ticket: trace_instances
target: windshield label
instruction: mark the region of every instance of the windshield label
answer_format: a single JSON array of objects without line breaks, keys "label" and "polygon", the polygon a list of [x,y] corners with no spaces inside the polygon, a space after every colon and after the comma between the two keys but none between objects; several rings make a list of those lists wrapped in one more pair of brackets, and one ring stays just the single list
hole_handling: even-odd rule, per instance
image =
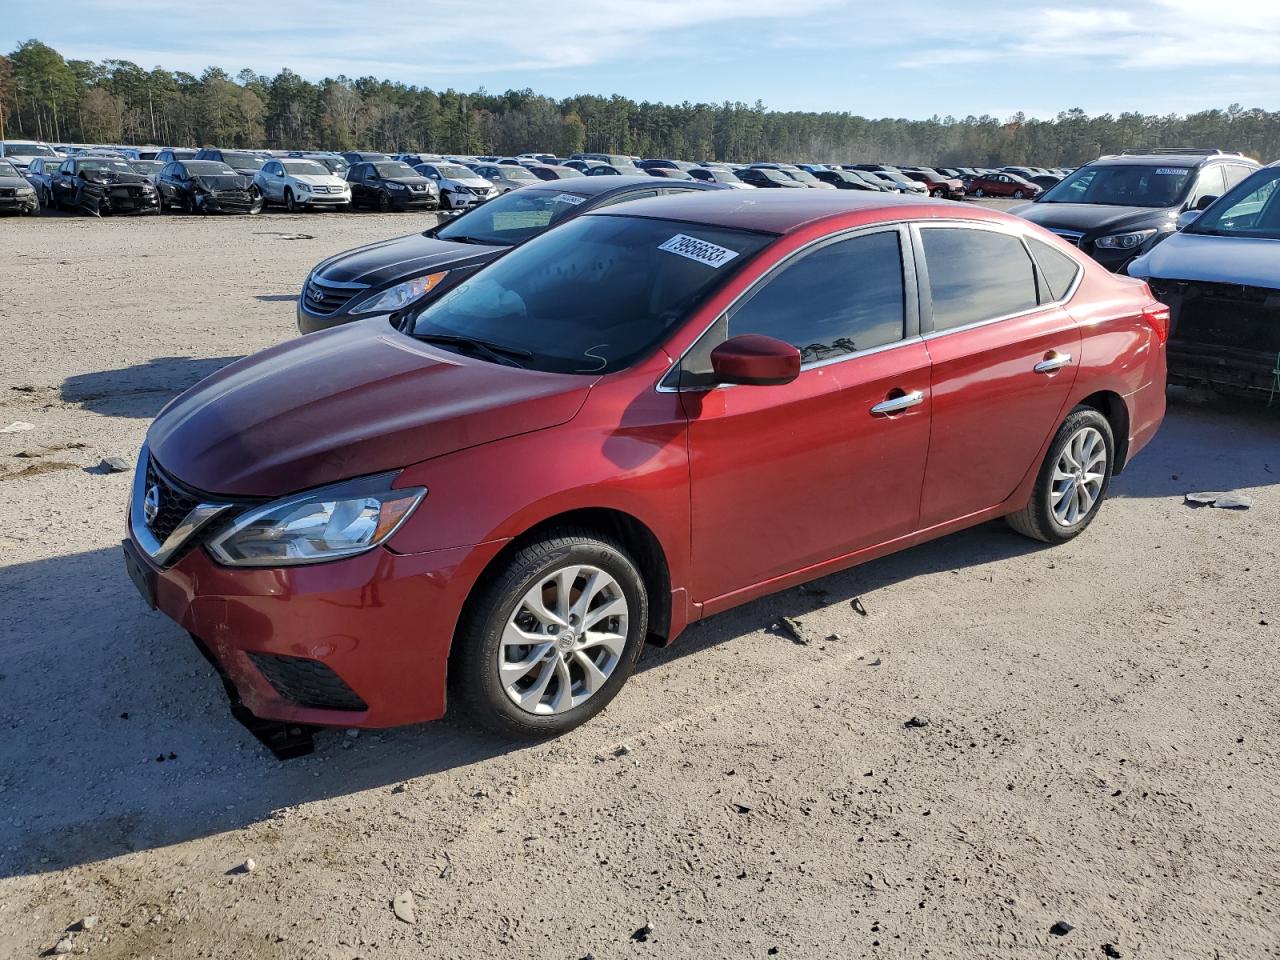
[{"label": "windshield label", "polygon": [[566,193],[562,193],[552,198],[552,202],[564,203],[571,205],[577,205],[585,202],[585,198],[575,195]]},{"label": "windshield label", "polygon": [[1158,175],[1181,176],[1189,174],[1190,170],[1187,168],[1159,168],[1154,172]]},{"label": "windshield label", "polygon": [[737,252],[687,235],[677,234],[657,247],[663,251],[676,254],[714,268],[719,268],[737,256]]}]

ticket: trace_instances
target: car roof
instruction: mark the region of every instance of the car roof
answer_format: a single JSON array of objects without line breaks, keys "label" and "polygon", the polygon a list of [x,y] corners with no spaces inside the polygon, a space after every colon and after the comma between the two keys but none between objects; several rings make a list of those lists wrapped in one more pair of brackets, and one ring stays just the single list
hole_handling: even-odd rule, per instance
[{"label": "car roof", "polygon": [[[695,192],[701,192],[710,188],[709,183],[694,187],[697,181],[676,181],[668,182],[663,178],[657,178],[646,174],[641,176],[625,175],[574,178],[569,181],[544,181],[539,185],[530,185],[522,190],[555,190],[559,192],[571,192],[585,196],[592,196],[602,194],[632,186],[644,186],[662,190],[686,188],[694,188]],[[712,192],[722,192],[712,188]]]},{"label": "car roof", "polygon": [[624,214],[780,234],[791,232],[823,220],[840,218],[854,213],[883,214],[885,219],[909,217],[915,219],[947,218],[1008,223],[1025,223],[1017,218],[986,208],[896,194],[856,191],[785,190],[751,192],[715,188],[688,196],[670,196],[619,204],[588,215]]},{"label": "car roof", "polygon": [[1103,156],[1091,162],[1087,166],[1132,165],[1144,165],[1197,167],[1215,161],[1231,161],[1255,164],[1252,160],[1239,154],[1171,153],[1154,153],[1148,154],[1137,153]]}]

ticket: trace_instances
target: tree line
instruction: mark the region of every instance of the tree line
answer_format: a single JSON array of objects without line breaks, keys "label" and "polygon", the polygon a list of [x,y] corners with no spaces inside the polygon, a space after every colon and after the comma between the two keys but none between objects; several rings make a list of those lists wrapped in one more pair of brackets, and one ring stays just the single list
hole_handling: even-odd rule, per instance
[{"label": "tree line", "polygon": [[1089,116],[1077,108],[1048,119],[984,116],[870,119],[854,112],[773,111],[761,103],[642,103],[622,96],[580,95],[557,100],[526,89],[502,93],[442,91],[367,77],[352,79],[342,76],[311,82],[285,67],[272,78],[244,69],[234,76],[213,65],[200,74],[145,68],[125,60],[70,60],[34,38],[0,59],[0,132],[11,138],[35,138],[53,142],[415,152],[509,155],[539,149],[562,156],[581,151],[729,161],[891,162],[948,165],[997,166],[1006,164],[1077,165],[1105,153],[1170,146],[1198,146],[1237,150],[1263,161],[1280,156],[1280,112],[1231,106],[1183,116],[1128,113]]}]

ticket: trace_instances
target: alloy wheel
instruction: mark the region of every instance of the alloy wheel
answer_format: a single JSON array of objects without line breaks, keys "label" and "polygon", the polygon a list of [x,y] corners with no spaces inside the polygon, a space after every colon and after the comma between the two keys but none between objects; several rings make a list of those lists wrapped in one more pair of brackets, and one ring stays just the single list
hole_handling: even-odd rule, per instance
[{"label": "alloy wheel", "polygon": [[508,619],[499,644],[497,667],[502,688],[513,703],[525,712],[541,715],[559,714],[585,703],[604,686],[619,664],[627,642],[629,609],[622,588],[612,575],[592,565],[569,565],[541,576],[527,591]]},{"label": "alloy wheel", "polygon": [[1063,447],[1055,466],[1049,493],[1051,509],[1057,522],[1065,527],[1073,527],[1087,517],[1099,498],[1106,477],[1107,455],[1106,443],[1101,433],[1095,427],[1085,427],[1072,435]]}]

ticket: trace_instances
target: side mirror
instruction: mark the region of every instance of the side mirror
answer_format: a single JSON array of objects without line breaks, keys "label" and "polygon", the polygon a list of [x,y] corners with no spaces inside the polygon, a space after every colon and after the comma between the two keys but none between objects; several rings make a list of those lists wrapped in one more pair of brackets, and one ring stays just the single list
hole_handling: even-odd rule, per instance
[{"label": "side mirror", "polygon": [[713,349],[710,358],[717,383],[749,385],[779,385],[789,383],[798,377],[801,365],[801,355],[794,346],[772,337],[761,335],[741,335],[728,339]]},{"label": "side mirror", "polygon": [[1193,209],[1184,212],[1179,215],[1176,222],[1176,228],[1179,232],[1194,223],[1201,216],[1201,210]]},{"label": "side mirror", "polygon": [[1197,202],[1194,209],[1198,211],[1204,210],[1218,199],[1219,196],[1207,195],[1200,198]]}]

